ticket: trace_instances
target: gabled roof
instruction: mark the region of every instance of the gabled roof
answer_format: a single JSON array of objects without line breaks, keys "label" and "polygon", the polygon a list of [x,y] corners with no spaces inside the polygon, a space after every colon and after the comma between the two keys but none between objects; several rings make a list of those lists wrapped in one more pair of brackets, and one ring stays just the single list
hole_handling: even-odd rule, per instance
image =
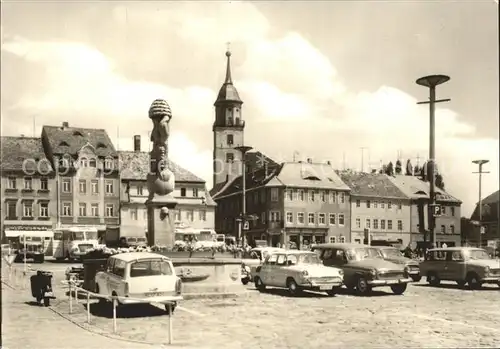
[{"label": "gabled roof", "polygon": [[[263,168],[256,170],[251,173],[247,173],[245,177],[246,187],[247,190],[252,189],[257,187],[261,187],[267,184],[272,180],[275,179],[276,174],[281,167],[279,167],[271,170]],[[222,185],[221,189],[216,193],[212,195],[215,200],[220,197],[240,192],[242,191],[243,183],[243,175],[235,178],[231,181],[225,183],[221,183]],[[278,182],[279,187],[280,186],[284,185],[280,182]]]},{"label": "gabled roof", "polygon": [[[430,188],[430,183],[422,180],[418,177],[414,176],[398,175],[393,176],[387,176],[408,198],[414,199],[425,198],[429,198]],[[437,200],[458,203],[462,203],[460,200],[454,197],[445,191],[444,191],[436,187]]]},{"label": "gabled roof", "polygon": [[[148,152],[134,151],[119,151],[118,153],[120,164],[121,174],[121,178],[125,180],[146,180],[150,169],[149,154]],[[174,173],[176,182],[182,182],[205,183],[205,181],[191,172],[183,168],[169,159],[166,166]]]},{"label": "gabled roof", "polygon": [[61,127],[53,126],[43,126],[42,133],[42,138],[45,138],[53,154],[57,155],[68,154],[76,156],[83,147],[88,144],[92,146],[94,151],[97,156],[106,157],[117,157],[116,150],[107,133],[104,129],[96,129],[73,127],[66,126]]},{"label": "gabled roof", "polygon": [[268,168],[274,168],[278,166],[279,166],[279,164],[269,157],[263,154],[263,153],[259,151],[255,151],[253,152],[249,152],[245,154],[245,165],[248,171],[250,172],[254,170],[256,170],[260,168],[264,168],[267,164]]},{"label": "gabled roof", "polygon": [[[52,167],[49,161],[40,161],[43,160],[47,160],[43,148],[42,143],[40,138],[22,137],[16,137],[2,136],[0,145],[1,155],[0,169],[3,171],[19,171],[23,170],[23,165],[28,166],[39,164],[40,168],[40,172],[45,173],[52,172]],[[29,173],[35,168],[29,167]],[[32,159],[34,161],[25,161]]]},{"label": "gabled roof", "polygon": [[[494,222],[499,220],[500,191],[496,191],[488,196],[481,201],[482,205],[481,220],[484,222]],[[471,220],[479,221],[479,203],[477,203],[471,216]]]},{"label": "gabled roof", "polygon": [[[496,191],[488,196],[486,198],[482,199],[482,204],[489,204],[498,203],[500,200],[500,191]],[[478,204],[477,202],[476,205]]]},{"label": "gabled roof", "polygon": [[356,196],[380,198],[384,198],[407,199],[408,197],[388,178],[386,174],[358,173],[349,172],[343,171],[345,172],[339,172],[341,178],[351,189],[351,195]]}]

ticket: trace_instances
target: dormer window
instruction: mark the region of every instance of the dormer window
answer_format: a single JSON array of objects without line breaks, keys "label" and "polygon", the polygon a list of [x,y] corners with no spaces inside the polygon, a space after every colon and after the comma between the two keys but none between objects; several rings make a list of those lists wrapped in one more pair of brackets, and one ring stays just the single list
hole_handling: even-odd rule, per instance
[{"label": "dormer window", "polygon": [[97,144],[97,149],[100,148],[106,148],[106,145],[104,143],[100,142]]},{"label": "dormer window", "polygon": [[95,158],[93,158],[89,160],[89,167],[97,168],[95,167],[97,167],[97,163]]},{"label": "dormer window", "polygon": [[83,137],[83,134],[79,131],[74,131],[73,134],[75,136]]},{"label": "dormer window", "polygon": [[80,161],[80,166],[83,167],[88,167],[88,159],[86,158],[81,158]]},{"label": "dormer window", "polygon": [[105,159],[104,167],[107,169],[111,169],[113,166],[113,159],[112,159],[106,158],[108,159]]},{"label": "dormer window", "polygon": [[67,142],[63,141],[62,140],[59,144],[59,146],[64,147],[62,146],[66,147],[69,147],[69,144]]},{"label": "dormer window", "polygon": [[304,177],[303,178],[303,179],[308,180],[320,181],[320,178],[316,177],[318,176],[313,175],[309,175]]}]

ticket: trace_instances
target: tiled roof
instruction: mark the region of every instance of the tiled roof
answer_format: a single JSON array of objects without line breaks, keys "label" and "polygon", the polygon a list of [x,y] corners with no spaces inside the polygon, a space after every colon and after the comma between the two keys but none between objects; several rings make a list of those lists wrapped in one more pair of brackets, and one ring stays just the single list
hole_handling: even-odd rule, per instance
[{"label": "tiled roof", "polygon": [[[27,166],[34,165],[35,162],[40,164],[40,171],[44,173],[52,171],[52,167],[48,161],[38,162],[46,157],[43,150],[42,143],[40,138],[14,137],[2,136],[0,148],[1,150],[1,158],[0,169],[3,171],[13,170],[14,171],[23,170],[23,163]],[[29,161],[30,165],[25,161],[33,158],[34,162]],[[27,169],[31,172],[32,168]]]},{"label": "tiled roof", "polygon": [[[121,151],[118,152],[121,172],[121,178],[127,180],[146,180],[150,167],[149,156],[149,152]],[[168,160],[167,166],[175,175],[176,182],[190,182],[205,183],[204,180],[194,174],[178,165],[170,160]]]},{"label": "tiled roof", "polygon": [[249,152],[245,154],[245,166],[247,167],[248,171],[250,171],[265,167],[265,164],[267,164],[268,168],[274,168],[280,165],[277,163],[272,159],[265,155],[261,152],[260,151],[256,151],[254,152]]},{"label": "tiled roof", "polygon": [[[488,196],[486,198],[482,199],[482,204],[487,204],[498,203],[500,200],[500,191],[496,191]],[[476,204],[478,204],[477,202]]]},{"label": "tiled roof", "polygon": [[395,198],[404,199],[408,197],[384,174],[361,173],[343,172],[339,172],[341,178],[351,189],[351,195],[354,196],[372,197],[385,198]]},{"label": "tiled roof", "polygon": [[[430,186],[429,182],[422,181],[419,177],[415,176],[397,175],[387,177],[408,197],[412,199],[429,198]],[[461,203],[460,200],[452,196],[448,193],[436,187],[435,191],[438,196],[438,200],[452,202],[457,203]]]},{"label": "tiled roof", "polygon": [[116,151],[107,133],[104,129],[95,129],[71,127],[44,126],[42,130],[42,138],[45,138],[48,142],[53,154],[69,154],[75,156],[88,142],[93,148],[97,156],[107,157],[106,156],[116,157],[117,155]]},{"label": "tiled roof", "polygon": [[[261,168],[246,175],[246,190],[263,186],[271,187],[278,186],[283,186],[301,188],[315,188],[320,189],[343,190],[349,191],[350,189],[338,176],[330,165],[326,164],[294,163],[285,163],[268,170]],[[217,194],[214,198],[228,195],[242,191],[242,176],[239,176],[230,183]]]},{"label": "tiled roof", "polygon": [[[496,191],[488,196],[482,200],[482,211],[481,218],[483,222],[493,222],[498,221],[499,215],[500,195],[500,191]],[[479,203],[476,203],[476,206],[471,216],[471,220],[479,220]]]},{"label": "tiled roof", "polygon": [[324,189],[341,190],[350,190],[350,188],[346,185],[335,171],[331,165],[322,163],[294,162],[287,162],[289,163],[284,163],[276,178],[287,187],[298,187]]}]

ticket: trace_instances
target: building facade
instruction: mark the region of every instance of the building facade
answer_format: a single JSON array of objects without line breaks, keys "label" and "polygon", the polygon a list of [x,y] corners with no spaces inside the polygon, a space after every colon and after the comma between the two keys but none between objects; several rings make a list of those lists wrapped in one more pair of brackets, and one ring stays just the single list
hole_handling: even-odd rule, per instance
[{"label": "building facade", "polygon": [[[122,196],[120,212],[122,224],[120,234],[122,236],[141,236],[147,232],[147,210],[145,204],[149,194],[146,181],[149,170],[149,153],[140,151],[140,137],[135,135],[134,151],[118,151],[121,167],[121,186]],[[192,173],[169,160],[168,167],[175,175],[175,189],[173,194],[178,203],[173,213],[177,224],[195,229],[214,229],[215,211],[215,203],[206,189],[206,182]]]},{"label": "building facade", "polygon": [[57,220],[56,182],[53,168],[45,156],[40,138],[16,137],[1,137],[1,147],[2,151],[0,167],[1,171],[2,205],[1,225],[2,239],[5,243],[10,239],[20,236],[39,237],[45,241],[46,254],[51,254],[50,247],[50,242],[53,235],[53,229]]},{"label": "building facade", "polygon": [[215,120],[213,124],[213,186],[229,181],[241,175],[241,165],[242,153],[235,148],[244,145],[244,131],[245,123],[242,117],[242,102],[232,80],[230,62],[231,53],[226,51],[227,63],[225,80],[219,91],[217,98],[214,104],[215,108]]},{"label": "building facade", "polygon": [[[481,221],[479,215],[479,203],[476,203],[476,207],[471,216],[471,220],[475,223],[470,230],[470,234],[467,238],[467,243],[478,244],[480,239],[482,246],[494,246],[500,242],[500,226],[499,222],[500,212],[500,191],[496,191],[482,200],[482,206]],[[483,227],[483,235],[479,239],[480,229],[479,222],[480,220]]]},{"label": "building facade", "polygon": [[[421,246],[429,245],[430,237],[430,233],[428,230],[428,206],[429,200],[430,184],[415,176],[397,175],[388,177],[407,197],[411,199],[411,215],[410,219],[411,237],[411,241],[414,245]],[[461,227],[461,206],[462,202],[443,190],[436,188],[436,203],[441,204],[443,215],[435,219],[436,231],[436,241],[438,246],[445,244],[449,247],[461,245],[461,235],[460,231]]]},{"label": "building facade", "polygon": [[310,244],[331,241],[350,242],[350,230],[349,187],[345,185],[329,164],[308,163],[296,162],[284,163],[274,168],[262,168],[247,174],[246,179],[246,215],[243,221],[248,221],[248,225],[241,224],[242,194],[242,176],[237,178],[216,194],[214,199],[218,205],[216,216],[216,228],[219,232],[230,235],[237,236],[241,225],[244,229],[244,233],[251,246],[257,240],[265,240],[268,244],[273,246],[286,244],[301,248]]},{"label": "building facade", "polygon": [[71,127],[65,121],[61,127],[51,126],[43,126],[42,131],[42,143],[46,155],[55,170],[58,206],[57,215],[57,225],[62,228],[81,226],[97,229],[101,236],[109,232],[116,232],[119,228],[120,188],[118,155],[106,131],[102,129],[94,129]]},{"label": "building facade", "polygon": [[340,172],[341,179],[351,188],[351,241],[358,243],[367,243],[367,235],[369,235],[371,241],[381,241],[394,242],[399,241],[402,246],[407,246],[411,241],[411,200],[384,174]]}]

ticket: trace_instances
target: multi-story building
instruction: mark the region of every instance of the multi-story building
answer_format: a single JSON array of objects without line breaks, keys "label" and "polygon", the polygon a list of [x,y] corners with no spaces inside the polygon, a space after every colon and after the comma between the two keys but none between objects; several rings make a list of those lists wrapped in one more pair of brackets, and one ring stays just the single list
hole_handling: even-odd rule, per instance
[{"label": "multi-story building", "polygon": [[[121,165],[121,180],[122,194],[120,214],[122,224],[120,234],[124,236],[134,236],[143,235],[147,230],[147,212],[145,204],[149,194],[146,180],[149,169],[149,153],[140,151],[140,136],[134,136],[134,151],[118,151]],[[178,203],[174,212],[176,222],[182,226],[197,229],[214,229],[215,209],[216,205],[207,190],[205,181],[192,173],[169,160],[167,166],[175,174],[175,185],[174,196]]]},{"label": "multi-story building", "polygon": [[340,172],[341,179],[351,188],[351,241],[359,243],[366,243],[365,236],[369,233],[371,241],[385,241],[392,242],[399,241],[403,246],[407,246],[411,240],[411,200],[384,174]]},{"label": "multi-story building", "polygon": [[480,240],[479,236],[480,232],[479,217],[479,203],[477,203],[474,211],[471,216],[471,221],[477,222],[471,230],[470,228],[470,234],[467,238],[467,242],[477,244],[481,239],[482,246],[490,245],[494,247],[495,241],[500,241],[500,226],[499,221],[500,213],[500,191],[496,191],[482,200],[481,224],[483,227],[483,233]]},{"label": "multi-story building", "polygon": [[53,235],[52,229],[56,222],[57,205],[56,194],[56,183],[53,168],[45,156],[40,138],[16,137],[1,137],[1,161],[0,165],[1,173],[2,203],[1,228],[3,241],[22,235],[31,236],[39,236],[47,240],[46,250],[50,255],[50,240]]},{"label": "multi-story building", "polygon": [[[265,240],[271,245],[294,243],[300,248],[304,245],[329,241],[349,242],[350,223],[349,194],[350,190],[348,186],[343,183],[330,164],[313,163],[309,159],[307,163],[299,162],[287,162],[271,169],[266,167],[253,171],[248,171],[246,177],[246,214],[245,219],[249,221],[245,235],[249,244],[254,244],[255,240]],[[242,193],[242,175],[220,190],[214,198],[218,206],[216,213],[216,229],[220,232],[236,236],[241,225]]]},{"label": "multi-story building", "polygon": [[[397,175],[388,177],[411,201],[411,215],[410,219],[411,239],[411,243],[415,242],[418,247],[423,247],[428,244],[431,238],[428,229],[428,207],[430,195],[430,184],[415,176]],[[443,190],[436,188],[436,203],[442,204],[442,216],[436,218],[435,224],[436,228],[436,243],[440,246],[445,243],[449,247],[456,246],[460,246],[461,240],[460,227],[461,229],[461,206],[462,202]],[[425,234],[427,237],[424,242]]]},{"label": "multi-story building", "polygon": [[65,121],[61,127],[53,126],[44,126],[42,130],[42,142],[45,153],[56,173],[57,189],[57,196],[59,205],[57,218],[58,226],[62,228],[67,228],[75,226],[84,226],[97,229],[102,236],[108,231],[119,230],[120,185],[119,176],[118,155],[106,131],[102,129],[95,129],[72,127]]}]

